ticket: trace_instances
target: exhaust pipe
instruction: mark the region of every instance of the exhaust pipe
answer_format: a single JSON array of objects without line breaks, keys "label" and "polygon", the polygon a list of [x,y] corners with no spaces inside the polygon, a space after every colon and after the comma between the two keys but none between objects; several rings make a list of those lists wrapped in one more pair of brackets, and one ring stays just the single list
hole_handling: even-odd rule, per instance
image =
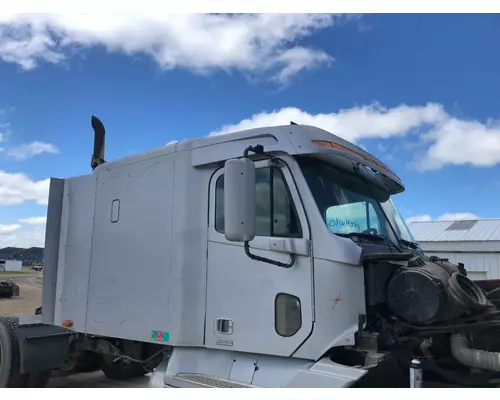
[{"label": "exhaust pipe", "polygon": [[451,337],[451,351],[456,360],[468,367],[500,372],[500,353],[478,350],[470,348],[470,342],[464,335],[456,334]]},{"label": "exhaust pipe", "polygon": [[98,166],[105,163],[105,129],[103,123],[96,116],[92,116],[91,120],[91,124],[94,131],[94,151],[91,160],[91,167],[93,171]]}]

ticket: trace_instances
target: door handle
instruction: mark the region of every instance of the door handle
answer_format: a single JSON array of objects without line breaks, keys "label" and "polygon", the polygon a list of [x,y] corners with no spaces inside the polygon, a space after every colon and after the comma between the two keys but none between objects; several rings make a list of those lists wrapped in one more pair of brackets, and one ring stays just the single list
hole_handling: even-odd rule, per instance
[{"label": "door handle", "polygon": [[233,321],[234,320],[230,319],[221,318],[216,320],[216,328],[218,333],[221,333],[231,335],[233,332]]}]

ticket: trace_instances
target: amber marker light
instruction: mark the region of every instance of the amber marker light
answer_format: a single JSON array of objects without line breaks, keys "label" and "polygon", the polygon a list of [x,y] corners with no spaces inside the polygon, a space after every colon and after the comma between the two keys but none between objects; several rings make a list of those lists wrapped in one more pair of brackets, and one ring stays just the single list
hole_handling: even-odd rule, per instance
[{"label": "amber marker light", "polygon": [[400,179],[394,172],[387,167],[381,163],[354,150],[348,148],[337,143],[328,141],[316,140],[312,140],[311,142],[316,145],[322,147],[327,147],[343,151],[350,152],[367,161],[375,165],[389,173],[393,175],[397,178]]}]

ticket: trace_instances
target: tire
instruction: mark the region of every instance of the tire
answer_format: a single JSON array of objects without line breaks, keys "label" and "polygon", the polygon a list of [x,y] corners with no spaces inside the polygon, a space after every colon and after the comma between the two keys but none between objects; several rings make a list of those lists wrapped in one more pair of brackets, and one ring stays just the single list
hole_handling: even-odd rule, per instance
[{"label": "tire", "polygon": [[51,371],[43,371],[26,374],[20,373],[20,355],[18,341],[15,332],[19,324],[19,319],[16,317],[0,317],[0,388],[38,388],[45,387],[51,376]]},{"label": "tire", "polygon": [[106,377],[112,380],[118,381],[122,381],[140,377],[145,375],[147,372],[140,363],[136,363],[132,362],[128,363],[121,362],[113,364],[114,357],[110,356],[103,355],[101,363],[101,369]]}]

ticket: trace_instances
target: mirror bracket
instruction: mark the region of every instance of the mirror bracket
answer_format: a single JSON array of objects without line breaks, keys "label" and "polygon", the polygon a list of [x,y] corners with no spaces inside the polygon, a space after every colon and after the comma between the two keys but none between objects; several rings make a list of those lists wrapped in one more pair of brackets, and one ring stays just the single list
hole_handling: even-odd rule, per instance
[{"label": "mirror bracket", "polygon": [[258,256],[250,253],[250,249],[249,242],[245,240],[244,245],[244,249],[247,256],[251,259],[257,261],[268,263],[279,267],[286,268],[291,268],[295,263],[295,254],[290,254],[290,260],[288,263],[284,263],[273,260],[263,257]]},{"label": "mirror bracket", "polygon": [[[245,241],[244,246],[245,254],[251,259],[257,261],[268,263],[279,267],[286,268],[291,268],[295,263],[295,255],[293,254],[290,255],[290,260],[288,263],[284,263],[263,257],[255,255],[250,252],[250,248],[249,241]],[[263,145],[257,144],[259,145],[251,146],[247,147],[244,151],[244,157],[247,158],[249,157],[249,152],[252,152],[256,154],[264,154],[264,149]]]},{"label": "mirror bracket", "polygon": [[249,152],[252,152],[256,154],[260,154],[264,153],[264,146],[259,144],[255,146],[250,146],[245,149],[243,157],[246,158],[250,157],[249,156]]},{"label": "mirror bracket", "polygon": [[[231,224],[232,232],[228,238],[228,232],[225,228],[225,235],[227,240],[243,242],[246,256],[253,260],[270,264],[284,268],[291,268],[295,263],[295,254],[290,254],[290,258],[289,262],[285,263],[277,261],[253,254],[250,251],[250,242],[255,235],[255,229],[251,234],[239,232],[237,228]],[[246,185],[250,184],[248,174],[253,173],[249,170],[254,170],[254,163],[250,158],[250,151],[258,156],[265,154],[264,146],[260,144],[253,146],[248,146],[243,153],[243,164],[239,165],[236,163],[232,170],[231,179],[240,179],[240,177],[247,180]],[[244,213],[245,218],[241,220],[237,219],[234,221],[247,221],[245,222],[238,222],[238,224],[255,224],[249,220],[255,219],[254,211],[248,213]],[[245,196],[246,190],[239,195],[241,201],[245,204],[245,198],[240,196]],[[232,206],[231,210],[234,211],[235,201],[231,201]],[[247,194],[252,196],[253,189]],[[230,161],[231,160],[226,161],[226,166]],[[252,169],[248,166],[252,164]],[[255,186],[255,181],[251,183]],[[232,200],[237,200],[237,198],[232,198]],[[224,206],[228,206],[226,202]],[[227,217],[225,222],[227,225]],[[227,192],[225,192],[226,197]]]}]

